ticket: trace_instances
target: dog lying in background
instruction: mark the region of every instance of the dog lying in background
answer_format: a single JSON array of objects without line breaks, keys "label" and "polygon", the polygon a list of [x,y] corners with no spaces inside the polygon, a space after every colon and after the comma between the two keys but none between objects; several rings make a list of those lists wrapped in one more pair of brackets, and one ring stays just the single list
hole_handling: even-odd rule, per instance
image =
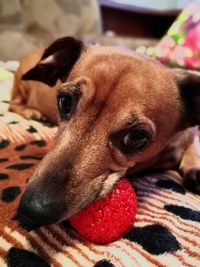
[{"label": "dog lying in background", "polygon": [[196,125],[200,123],[200,77],[198,72],[175,69],[170,69],[155,61],[127,50],[111,47],[84,46],[81,42],[69,37],[57,40],[46,49],[37,51],[23,58],[15,78],[10,109],[22,115],[26,118],[42,119],[43,115],[51,121],[56,122],[56,113],[58,113],[58,131],[54,147],[42,160],[31,177],[26,190],[21,199],[18,211],[18,217],[23,224],[28,223],[35,227],[60,221],[68,218],[96,199],[101,197],[109,192],[122,175],[134,173],[151,167],[169,169],[178,165],[183,174],[184,183],[188,189],[200,195],[200,151]]},{"label": "dog lying in background", "polygon": [[23,74],[27,72],[35,65],[36,65],[41,58],[43,53],[44,53],[44,49],[41,48],[26,55],[21,58],[19,67],[16,72],[14,78],[14,82],[12,90],[11,99],[9,110],[17,113],[21,115],[27,119],[32,119],[42,121],[48,119],[51,123],[55,124],[57,123],[56,100],[55,102],[56,96],[56,90],[59,86],[61,84],[59,80],[56,85],[52,88],[49,86],[39,81],[25,80],[22,79]]}]

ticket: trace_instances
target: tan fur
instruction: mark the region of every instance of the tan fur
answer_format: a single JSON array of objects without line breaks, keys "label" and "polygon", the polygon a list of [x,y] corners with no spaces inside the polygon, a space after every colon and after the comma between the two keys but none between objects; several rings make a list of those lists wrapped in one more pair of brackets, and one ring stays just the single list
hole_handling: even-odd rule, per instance
[{"label": "tan fur", "polygon": [[44,118],[48,118],[50,122],[55,123],[57,122],[56,111],[56,88],[60,86],[60,81],[53,89],[45,84],[38,81],[24,81],[21,79],[22,75],[36,65],[40,59],[45,49],[40,48],[35,51],[28,54],[21,58],[19,68],[15,74],[13,87],[12,89],[11,102],[9,110],[17,113],[21,115],[27,119],[32,119],[41,120]]},{"label": "tan fur", "polygon": [[[194,139],[197,134],[196,128],[183,129],[181,125],[184,115],[184,109],[173,71],[154,61],[129,51],[117,48],[101,47],[92,47],[85,50],[75,65],[66,81],[61,85],[57,83],[55,90],[41,83],[33,81],[20,81],[20,75],[29,68],[34,65],[41,55],[41,50],[21,60],[21,65],[16,75],[12,98],[11,109],[27,117],[23,110],[33,108],[39,111],[43,115],[48,116],[51,121],[55,121],[54,117],[50,111],[55,110],[55,103],[53,104],[56,92],[67,92],[75,89],[78,84],[82,94],[75,113],[69,121],[59,120],[59,127],[54,148],[43,158],[33,176],[27,190],[43,190],[43,193],[49,195],[49,192],[57,192],[56,196],[64,194],[64,201],[67,207],[61,219],[68,218],[92,201],[110,191],[117,180],[127,172],[132,173],[148,168],[160,168],[169,169],[181,163],[181,168],[185,175],[195,167],[199,170],[200,159],[195,150]],[[110,136],[121,128],[127,121],[136,119],[145,125],[152,132],[153,140],[150,146],[141,152],[125,156],[112,142]],[[45,90],[49,90],[45,97],[41,95]]]}]

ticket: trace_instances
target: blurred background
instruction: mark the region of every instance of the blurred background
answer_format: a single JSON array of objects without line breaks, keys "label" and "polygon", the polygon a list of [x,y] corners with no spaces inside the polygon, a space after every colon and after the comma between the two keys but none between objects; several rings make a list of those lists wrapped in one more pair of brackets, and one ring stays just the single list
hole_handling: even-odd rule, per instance
[{"label": "blurred background", "polygon": [[0,61],[16,60],[24,54],[38,47],[46,45],[56,38],[67,35],[71,35],[79,38],[83,40],[87,43],[99,43],[105,45],[115,45],[127,47],[133,49],[143,46],[148,47],[154,46],[166,32],[186,4],[192,1],[180,0],[85,0],[0,0]]}]

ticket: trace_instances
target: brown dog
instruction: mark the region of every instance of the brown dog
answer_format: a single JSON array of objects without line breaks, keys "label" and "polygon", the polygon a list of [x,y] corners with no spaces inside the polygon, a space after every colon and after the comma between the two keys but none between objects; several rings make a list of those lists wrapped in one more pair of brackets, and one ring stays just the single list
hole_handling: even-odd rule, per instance
[{"label": "brown dog", "polygon": [[12,90],[11,101],[10,105],[9,110],[17,113],[21,115],[27,119],[33,119],[42,121],[47,119],[51,122],[55,124],[57,123],[56,101],[55,102],[56,96],[56,90],[59,86],[60,82],[58,81],[56,85],[53,88],[39,81],[25,80],[22,79],[22,76],[30,70],[33,66],[37,64],[40,60],[45,49],[40,48],[33,52],[26,55],[20,60],[20,64],[18,69],[16,73],[15,72],[14,82]]},{"label": "brown dog", "polygon": [[[34,93],[47,88],[49,93],[45,100],[45,105],[50,105],[49,109],[54,108],[54,103],[55,91],[57,91],[57,98],[59,118],[59,127],[55,144],[52,150],[44,157],[31,177],[27,188],[21,199],[18,211],[18,217],[24,225],[28,223],[37,226],[53,223],[68,218],[93,201],[109,192],[121,176],[128,172],[133,173],[148,167],[171,168],[179,164],[184,176],[184,182],[188,188],[196,193],[200,193],[200,156],[196,125],[200,123],[200,89],[200,77],[198,72],[179,70],[171,70],[157,62],[123,49],[108,47],[94,47],[85,48],[82,43],[70,37],[67,37],[56,41],[42,53],[38,54],[30,64],[37,64],[22,76],[23,81],[15,80],[15,96],[12,100],[23,98],[24,103],[19,100],[17,108],[11,103],[12,110],[18,111],[27,117],[35,117],[35,112],[32,108],[30,97],[34,95],[35,106],[40,114],[51,117],[47,110],[43,112],[41,104],[37,104],[41,97]],[[18,83],[29,84],[29,92],[23,96],[22,90],[17,89]],[[40,82],[40,88],[30,86]],[[48,88],[41,83],[48,84]],[[36,63],[41,55],[41,60]],[[29,114],[24,114],[25,109]],[[51,103],[47,104],[50,98]]]}]

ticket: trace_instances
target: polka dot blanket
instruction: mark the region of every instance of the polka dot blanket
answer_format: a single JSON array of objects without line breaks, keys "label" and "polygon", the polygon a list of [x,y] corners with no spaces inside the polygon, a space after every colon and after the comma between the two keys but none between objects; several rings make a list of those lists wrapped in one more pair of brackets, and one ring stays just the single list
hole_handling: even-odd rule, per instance
[{"label": "polka dot blanket", "polygon": [[52,145],[56,131],[56,127],[48,127],[36,121],[29,121],[16,114],[8,112],[8,107],[10,96],[10,88],[12,84],[12,79],[0,81],[0,267],[14,267],[29,266],[46,267],[50,266],[59,267],[63,266],[68,267],[149,267],[157,266],[162,267],[176,267],[180,266],[195,267],[200,267],[200,197],[189,192],[184,189],[181,178],[176,172],[170,171],[163,173],[151,174],[135,178],[133,184],[137,193],[138,209],[135,223],[131,230],[118,241],[105,245],[97,245],[87,242],[79,237],[75,232],[64,223],[41,228],[28,232],[19,227],[14,218],[21,194],[26,186],[27,179],[42,158]]}]

